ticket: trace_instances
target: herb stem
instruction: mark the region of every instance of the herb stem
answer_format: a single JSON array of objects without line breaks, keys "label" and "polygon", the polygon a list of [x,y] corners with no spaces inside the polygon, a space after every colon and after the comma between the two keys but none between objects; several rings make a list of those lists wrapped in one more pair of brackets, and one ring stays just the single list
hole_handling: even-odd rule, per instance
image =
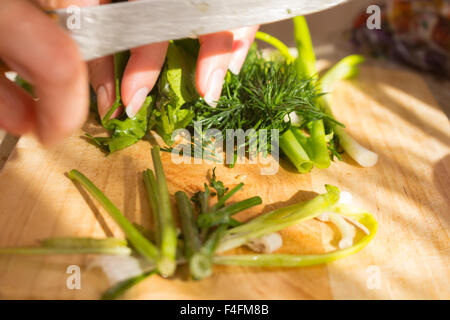
[{"label": "herb stem", "polygon": [[118,246],[114,247],[80,247],[70,248],[48,247],[24,247],[4,248],[0,248],[0,255],[58,255],[81,254],[95,254],[118,255],[129,255],[133,252],[129,247],[123,246]]},{"label": "herb stem", "polygon": [[213,206],[212,211],[214,211],[223,207],[226,201],[231,198],[234,194],[242,188],[244,184],[242,183],[240,183],[232,189],[219,199],[217,203]]},{"label": "herb stem", "polygon": [[325,134],[325,130],[323,120],[317,120],[312,123],[312,126],[310,131],[311,139],[311,144],[313,152],[313,160],[315,164],[318,168],[324,169],[330,167],[331,161],[329,153]]},{"label": "herb stem", "polygon": [[160,155],[160,150],[159,146],[153,147],[151,152],[156,179],[156,188],[158,203],[158,220],[160,224],[160,233],[161,237],[160,252],[160,256],[157,262],[157,266],[160,273],[164,276],[169,276],[173,274],[176,268],[176,261],[177,235],[175,225],[172,214],[167,184],[164,172]]},{"label": "herb stem", "polygon": [[[364,57],[357,55],[350,55],[341,60],[332,68],[326,72],[320,80],[322,89],[326,91],[332,91],[333,88],[336,82],[343,79],[348,79],[356,76],[359,72],[358,65],[364,61]],[[378,155],[370,150],[361,145],[347,133],[345,129],[338,126],[334,125],[334,130],[339,139],[339,143],[347,154],[359,164],[364,167],[370,167],[375,165],[378,160]],[[323,110],[330,116],[333,117],[333,116],[330,104],[330,99],[329,94],[318,98]]]},{"label": "herb stem", "polygon": [[200,249],[201,243],[193,211],[192,206],[188,197],[185,192],[179,191],[175,193],[178,210],[181,221],[184,239],[184,252],[185,258],[189,261],[194,254]]},{"label": "herb stem", "polygon": [[221,252],[235,248],[245,244],[249,241],[267,234],[275,232],[287,227],[315,217],[321,214],[336,203],[339,199],[340,192],[338,188],[330,185],[326,185],[327,193],[319,195],[311,200],[274,210],[259,216],[239,226],[229,229],[219,245],[217,251]]},{"label": "herb stem", "polygon": [[197,220],[199,227],[203,229],[205,228],[209,228],[216,225],[223,224],[229,224],[231,216],[237,213],[262,203],[261,197],[256,196],[234,203],[212,212],[204,214],[200,214]]},{"label": "herb stem", "polygon": [[153,218],[155,226],[154,231],[155,229],[155,238],[157,246],[160,246],[161,242],[161,223],[159,219],[158,211],[159,213],[158,202],[156,196],[157,195],[156,180],[153,171],[148,169],[143,172],[143,176],[144,184],[152,211]]},{"label": "herb stem", "polygon": [[281,135],[279,142],[279,146],[284,153],[294,165],[300,173],[306,173],[310,171],[313,167],[313,163],[310,159],[308,155],[301,145],[297,140],[291,128]]},{"label": "herb stem", "polygon": [[343,212],[341,214],[350,216],[357,219],[357,221],[361,223],[369,230],[369,234],[364,234],[359,241],[349,248],[338,250],[324,254],[310,255],[280,254],[256,254],[234,255],[222,255],[214,256],[213,260],[214,264],[227,265],[233,265],[259,267],[302,267],[328,263],[351,255],[361,250],[372,240],[376,233],[377,229],[377,222],[371,214],[366,212],[361,211],[359,212],[350,214]]},{"label": "herb stem", "polygon": [[277,49],[280,53],[286,60],[289,64],[295,60],[293,56],[290,54],[289,49],[283,42],[272,36],[266,33],[259,31],[255,34],[255,39],[257,39],[265,42],[268,43]]},{"label": "herb stem", "polygon": [[294,28],[294,34],[297,47],[298,55],[295,62],[297,68],[298,74],[305,78],[309,78],[317,76],[316,63],[316,59],[312,42],[308,26],[305,17],[301,16],[297,17],[293,18]]},{"label": "herb stem", "polygon": [[157,271],[154,270],[147,272],[137,276],[122,281],[118,283],[114,286],[110,288],[102,295],[101,299],[104,300],[114,300],[120,298],[125,292],[126,291],[140,282],[144,280],[148,277],[156,273],[156,272]]},{"label": "herb stem", "polygon": [[103,207],[116,222],[125,234],[127,238],[137,251],[145,258],[150,261],[153,261],[159,256],[158,248],[145,238],[120,211],[91,181],[80,172],[76,170],[71,170],[68,174],[69,178],[80,183]]}]

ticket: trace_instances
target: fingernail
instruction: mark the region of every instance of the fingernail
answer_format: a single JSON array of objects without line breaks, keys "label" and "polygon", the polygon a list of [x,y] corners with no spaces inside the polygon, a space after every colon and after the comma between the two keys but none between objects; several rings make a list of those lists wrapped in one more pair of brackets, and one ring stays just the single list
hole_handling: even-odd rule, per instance
[{"label": "fingernail", "polygon": [[218,69],[214,70],[211,74],[208,79],[208,88],[204,97],[204,99],[208,105],[215,108],[220,97],[225,76],[226,72],[226,70],[222,69]]},{"label": "fingernail", "polygon": [[108,94],[106,88],[102,85],[97,91],[97,105],[99,114],[102,119],[106,114],[107,113],[109,108],[110,108],[110,99],[108,98]]},{"label": "fingernail", "polygon": [[134,118],[135,116],[142,106],[150,90],[149,88],[143,87],[136,92],[130,102],[127,106],[126,108],[126,112],[129,118]]},{"label": "fingernail", "polygon": [[246,58],[249,47],[248,41],[242,40],[240,41],[239,41],[237,45],[237,49],[233,52],[230,63],[229,64],[229,70],[234,74],[238,75]]}]

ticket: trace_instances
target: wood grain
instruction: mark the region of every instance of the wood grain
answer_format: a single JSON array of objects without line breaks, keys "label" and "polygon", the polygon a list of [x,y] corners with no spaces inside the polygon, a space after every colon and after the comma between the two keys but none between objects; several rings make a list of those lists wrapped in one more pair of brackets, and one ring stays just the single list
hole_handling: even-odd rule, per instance
[{"label": "wood grain", "polygon": [[[258,194],[263,198],[263,204],[241,215],[242,219],[297,201],[308,199],[324,191],[324,183],[333,184],[352,193],[355,203],[371,211],[379,220],[379,232],[371,244],[358,254],[325,266],[298,269],[217,267],[212,278],[195,283],[186,279],[186,270],[181,268],[175,279],[149,278],[128,292],[125,298],[136,299],[377,299],[450,299],[449,199],[450,187],[450,130],[448,120],[437,105],[422,79],[411,73],[372,67],[363,67],[359,81],[341,83],[333,95],[333,108],[353,136],[380,155],[379,163],[374,168],[362,168],[346,157],[327,170],[314,169],[309,175],[295,174],[291,166],[283,162],[276,175],[262,176],[258,165],[244,164],[231,169],[221,166],[217,168],[218,176],[230,187],[244,180],[244,190],[236,199]],[[149,141],[143,141],[123,151],[107,157],[80,137],[83,131],[72,136],[64,145],[46,151],[31,137],[21,138],[0,174],[0,246],[35,245],[37,240],[54,236],[123,236],[115,224],[96,203],[84,194],[64,175],[73,167],[84,173],[104,191],[130,219],[150,227],[151,213],[146,201],[141,175],[142,170],[152,167]],[[99,270],[86,270],[90,257],[32,257],[2,256],[0,260],[0,298],[89,299],[97,299],[108,286],[106,278]],[[336,240],[331,226],[314,220],[282,231],[285,252],[311,253],[332,250]],[[169,154],[163,153],[163,159],[171,195],[180,188],[191,194],[200,189],[214,163],[173,165]],[[73,264],[82,266],[82,290],[66,289],[66,268]],[[89,121],[83,129],[90,132],[101,130]]]}]

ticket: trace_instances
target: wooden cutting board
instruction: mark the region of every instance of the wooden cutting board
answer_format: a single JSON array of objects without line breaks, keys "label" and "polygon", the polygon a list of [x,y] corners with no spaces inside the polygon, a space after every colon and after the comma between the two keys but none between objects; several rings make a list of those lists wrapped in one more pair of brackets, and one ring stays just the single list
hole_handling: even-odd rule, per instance
[{"label": "wooden cutting board", "polygon": [[[262,176],[257,165],[238,165],[233,169],[217,166],[218,177],[231,187],[242,180],[246,186],[236,199],[259,194],[263,199],[263,204],[241,215],[243,219],[284,205],[311,198],[317,193],[324,193],[324,183],[332,184],[352,193],[355,203],[371,211],[379,221],[379,231],[372,243],[358,254],[327,265],[297,269],[226,267],[216,267],[211,278],[197,282],[186,280],[186,270],[182,268],[175,278],[168,280],[155,276],[146,280],[128,292],[124,298],[153,299],[345,299],[450,299],[450,254],[449,237],[450,215],[450,129],[448,120],[438,106],[421,78],[409,72],[365,66],[358,81],[340,83],[333,95],[333,107],[338,118],[346,124],[351,134],[364,145],[377,152],[381,158],[374,168],[362,168],[346,156],[342,162],[336,162],[327,170],[314,169],[311,173],[302,175],[294,173],[290,165],[283,163],[278,173],[272,176]],[[0,247],[34,245],[39,239],[58,236],[122,236],[116,225],[94,201],[82,194],[64,174],[74,167],[84,173],[104,191],[130,219],[149,227],[151,213],[145,197],[141,174],[142,170],[152,167],[149,141],[143,141],[123,151],[107,157],[80,137],[82,130],[63,145],[46,151],[32,137],[22,137],[0,174]],[[106,278],[99,270],[86,269],[90,256],[37,257],[2,256],[0,260],[0,298],[97,299],[108,286]],[[333,250],[337,240],[332,226],[314,220],[283,230],[284,252],[315,253]],[[214,164],[193,164],[173,165],[169,154],[163,153],[163,160],[171,194],[181,189],[191,194],[200,188]],[[66,286],[68,265],[80,265],[82,274],[80,290],[69,290]],[[91,121],[84,126],[84,132],[97,133],[102,131]]]}]

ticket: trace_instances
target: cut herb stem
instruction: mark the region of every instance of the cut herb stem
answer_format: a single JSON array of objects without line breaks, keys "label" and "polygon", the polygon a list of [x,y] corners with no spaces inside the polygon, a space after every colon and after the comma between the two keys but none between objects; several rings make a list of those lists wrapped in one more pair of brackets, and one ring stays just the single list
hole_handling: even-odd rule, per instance
[{"label": "cut herb stem", "polygon": [[290,63],[294,61],[294,57],[290,54],[289,49],[283,42],[272,36],[266,33],[259,31],[255,34],[255,39],[257,39],[265,42],[268,43],[277,49],[280,53],[286,60],[289,64]]},{"label": "cut herb stem", "polygon": [[310,171],[313,167],[313,163],[310,159],[308,155],[301,145],[297,140],[294,134],[290,128],[280,137],[280,147],[281,149],[291,162],[297,169],[299,173],[306,173]]},{"label": "cut herb stem", "polygon": [[228,224],[232,215],[262,203],[261,197],[256,196],[256,197],[249,198],[227,206],[212,212],[204,214],[200,214],[198,218],[198,224],[200,228],[209,228],[221,224]]},{"label": "cut herb stem", "polygon": [[153,147],[151,152],[152,156],[156,179],[156,188],[158,204],[157,206],[158,220],[160,231],[161,242],[160,247],[160,256],[157,262],[157,268],[162,275],[167,277],[173,274],[176,268],[176,261],[177,235],[174,220],[172,214],[170,201],[167,184],[164,172],[160,155],[160,148],[156,146]]},{"label": "cut herb stem", "polygon": [[144,184],[149,201],[152,211],[153,218],[155,226],[154,228],[156,241],[157,246],[160,246],[161,242],[161,223],[159,220],[159,213],[158,215],[159,210],[158,206],[156,180],[153,171],[148,169],[143,172],[143,176]]},{"label": "cut herb stem", "polygon": [[330,185],[326,185],[327,193],[318,196],[308,201],[277,209],[259,216],[242,225],[227,230],[226,236],[221,241],[217,251],[221,252],[238,247],[254,239],[270,233],[276,232],[284,228],[318,216],[339,201],[339,188]]},{"label": "cut herb stem", "polygon": [[186,193],[182,191],[175,192],[175,194],[178,210],[181,221],[184,239],[184,254],[185,258],[189,261],[194,254],[200,250],[201,244],[200,238],[191,203]]},{"label": "cut herb stem", "polygon": [[157,247],[144,237],[120,211],[90,180],[77,170],[71,170],[68,174],[69,178],[80,183],[103,207],[116,222],[125,234],[129,241],[139,253],[149,261],[153,261],[158,257],[159,253]]},{"label": "cut herb stem", "polygon": [[369,234],[365,234],[351,247],[323,254],[311,255],[281,254],[254,254],[232,255],[216,255],[213,259],[214,264],[247,266],[256,267],[302,267],[328,263],[351,255],[363,249],[372,239],[375,235],[377,230],[377,222],[373,216],[369,213],[362,211],[351,213],[351,210],[346,207],[342,207],[338,209],[342,215],[348,215],[355,219],[369,230]]}]

